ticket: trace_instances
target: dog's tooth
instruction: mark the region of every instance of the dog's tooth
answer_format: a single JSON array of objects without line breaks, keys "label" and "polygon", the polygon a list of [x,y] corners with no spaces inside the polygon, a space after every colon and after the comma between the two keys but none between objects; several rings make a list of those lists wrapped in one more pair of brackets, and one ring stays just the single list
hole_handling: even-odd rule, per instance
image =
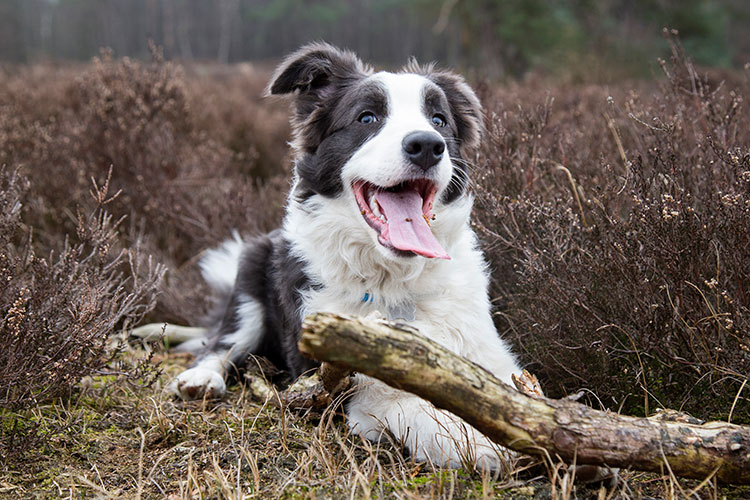
[{"label": "dog's tooth", "polygon": [[370,199],[369,205],[371,210],[375,215],[380,217],[381,213],[380,208],[377,202],[374,194],[373,194]]}]

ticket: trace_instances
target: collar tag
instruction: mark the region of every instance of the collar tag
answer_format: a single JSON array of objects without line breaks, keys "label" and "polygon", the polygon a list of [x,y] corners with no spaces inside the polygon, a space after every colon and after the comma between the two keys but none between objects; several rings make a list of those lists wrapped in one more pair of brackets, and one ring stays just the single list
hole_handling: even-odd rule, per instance
[{"label": "collar tag", "polygon": [[[400,320],[407,321],[412,321],[415,319],[416,309],[416,304],[410,301],[409,302],[401,303],[388,308],[387,313],[387,320],[392,321]],[[361,299],[361,303],[374,304],[374,294],[366,291]]]},{"label": "collar tag", "polygon": [[387,312],[387,319],[390,321],[401,320],[410,321],[414,321],[416,312],[416,304],[413,302],[407,302],[389,308]]}]

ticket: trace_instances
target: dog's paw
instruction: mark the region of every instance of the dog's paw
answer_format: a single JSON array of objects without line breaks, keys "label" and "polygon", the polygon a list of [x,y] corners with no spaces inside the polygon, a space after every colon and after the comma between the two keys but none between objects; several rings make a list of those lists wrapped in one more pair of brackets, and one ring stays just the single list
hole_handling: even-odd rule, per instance
[{"label": "dog's paw", "polygon": [[497,471],[502,469],[510,456],[507,450],[502,449],[476,430],[455,416],[425,405],[420,405],[423,412],[412,414],[410,423],[414,438],[407,436],[407,447],[418,462],[423,462],[442,468],[452,468],[467,467],[479,470]]},{"label": "dog's paw", "polygon": [[418,442],[409,448],[417,462],[425,463],[432,467],[441,468],[457,468],[466,467],[478,470],[499,471],[506,467],[508,461],[513,458],[512,452],[493,444],[483,436],[474,431],[467,435],[464,430],[464,436],[425,436],[429,438]]},{"label": "dog's paw", "polygon": [[195,367],[187,370],[179,374],[170,385],[170,391],[184,400],[189,400],[205,398],[210,399],[215,399],[220,398],[226,393],[226,385],[222,375],[214,371],[199,367]]}]

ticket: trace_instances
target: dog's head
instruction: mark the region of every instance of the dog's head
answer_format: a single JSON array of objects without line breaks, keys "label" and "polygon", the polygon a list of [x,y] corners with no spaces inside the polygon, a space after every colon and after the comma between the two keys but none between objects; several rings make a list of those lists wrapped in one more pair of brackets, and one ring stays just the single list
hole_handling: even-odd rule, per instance
[{"label": "dog's head", "polygon": [[273,95],[294,93],[296,97],[292,119],[296,157],[296,182],[293,197],[301,202],[316,196],[332,199],[344,199],[353,213],[359,211],[371,234],[385,253],[402,257],[418,255],[430,258],[450,258],[430,229],[434,214],[463,196],[467,186],[467,159],[478,146],[481,128],[481,109],[477,97],[460,76],[411,63],[400,73],[374,72],[353,54],[323,43],[315,43],[304,47],[286,59],[277,70],[267,91]]}]

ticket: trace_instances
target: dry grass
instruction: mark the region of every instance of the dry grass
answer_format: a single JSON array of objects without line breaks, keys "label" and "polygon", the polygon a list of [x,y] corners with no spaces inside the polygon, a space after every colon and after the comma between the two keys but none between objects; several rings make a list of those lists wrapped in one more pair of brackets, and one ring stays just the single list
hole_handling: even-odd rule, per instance
[{"label": "dry grass", "polygon": [[[688,498],[687,493],[699,486],[699,498],[742,498],[748,488],[718,488],[710,481],[702,485],[696,481],[677,481],[666,470],[664,477],[624,471],[622,482],[612,491],[575,485],[565,465],[554,462],[530,472],[519,468],[498,477],[469,469],[433,471],[404,457],[393,443],[372,444],[349,434],[338,405],[321,414],[296,412],[267,399],[254,397],[241,386],[233,387],[225,401],[181,402],[162,392],[163,385],[190,362],[184,355],[157,354],[154,358],[165,371],[158,384],[149,388],[125,385],[108,377],[91,377],[78,386],[75,397],[39,406],[26,414],[30,422],[43,426],[46,442],[25,454],[22,460],[6,461],[0,480],[0,498],[15,498],[365,498],[453,499],[464,498]],[[144,356],[140,346],[121,355],[125,358]]]}]

